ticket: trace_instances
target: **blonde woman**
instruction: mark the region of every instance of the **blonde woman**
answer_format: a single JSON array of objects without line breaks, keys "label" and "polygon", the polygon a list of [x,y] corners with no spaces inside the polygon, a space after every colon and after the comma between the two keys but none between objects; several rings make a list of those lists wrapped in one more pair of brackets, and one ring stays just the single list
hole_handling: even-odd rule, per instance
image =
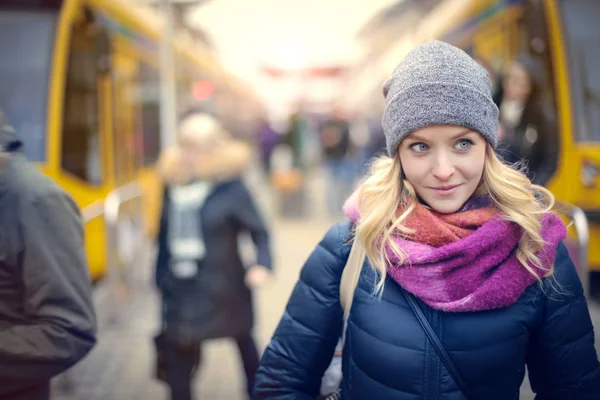
[{"label": "blonde woman", "polygon": [[354,242],[368,254],[355,287],[347,324],[342,363],[341,399],[467,399],[496,400],[517,399],[527,366],[532,387],[539,399],[600,399],[600,368],[594,345],[593,329],[580,282],[564,244],[565,226],[551,211],[553,195],[499,161],[493,152],[497,141],[498,108],[493,104],[489,74],[464,52],[443,42],[424,43],[407,55],[384,86],[386,105],[383,121],[389,155],[374,162],[371,173],[344,207],[350,222],[334,226],[306,262],[283,317],[261,361],[256,386],[256,399],[314,399],[343,329],[344,319],[340,299],[340,280]]},{"label": "blonde woman", "polygon": [[[216,119],[208,114],[198,113],[187,116],[181,123],[178,146],[164,153],[159,163],[159,168],[167,185],[163,202],[163,209],[158,240],[158,253],[156,269],[156,283],[162,295],[163,313],[163,329],[156,339],[162,375],[170,387],[172,400],[190,400],[192,396],[191,380],[201,361],[201,346],[204,341],[219,338],[232,338],[236,342],[246,377],[248,397],[250,397],[259,360],[258,352],[251,334],[254,322],[251,289],[263,284],[270,274],[271,256],[268,231],[249,192],[240,178],[250,161],[250,149],[242,143],[231,139]],[[238,237],[241,232],[249,232],[256,246],[257,264],[245,269],[238,249]]]}]

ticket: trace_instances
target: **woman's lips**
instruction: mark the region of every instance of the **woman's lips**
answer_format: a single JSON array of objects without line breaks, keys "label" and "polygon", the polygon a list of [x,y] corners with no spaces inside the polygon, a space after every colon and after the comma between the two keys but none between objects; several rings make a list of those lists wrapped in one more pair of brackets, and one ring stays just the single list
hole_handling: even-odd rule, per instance
[{"label": "woman's lips", "polygon": [[460,185],[452,185],[436,187],[432,187],[431,189],[437,194],[441,196],[450,196],[456,192],[456,190],[462,185],[458,184]]}]

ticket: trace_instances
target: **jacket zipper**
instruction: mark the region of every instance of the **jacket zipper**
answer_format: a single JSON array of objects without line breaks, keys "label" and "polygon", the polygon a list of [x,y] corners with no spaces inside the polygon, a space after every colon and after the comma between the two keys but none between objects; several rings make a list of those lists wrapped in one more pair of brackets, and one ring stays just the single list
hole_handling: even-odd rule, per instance
[{"label": "jacket zipper", "polygon": [[[432,393],[431,398],[433,400],[438,400],[440,397],[440,389],[441,369],[440,363],[441,361],[434,348],[432,348],[432,370],[431,389]],[[440,315],[438,311],[432,308],[431,325],[435,333],[441,340],[439,319]]]},{"label": "jacket zipper", "polygon": [[[435,378],[436,358],[436,353],[434,348],[425,334],[426,346],[426,354],[425,383],[424,400],[434,400],[434,382]],[[426,308],[425,313],[431,325],[434,317],[435,310],[428,307]]]},{"label": "jacket zipper", "polygon": [[429,358],[428,387],[428,397],[427,395],[428,400],[434,400],[433,394],[434,388],[433,384],[435,373],[435,350],[431,344],[430,342],[429,344]]}]

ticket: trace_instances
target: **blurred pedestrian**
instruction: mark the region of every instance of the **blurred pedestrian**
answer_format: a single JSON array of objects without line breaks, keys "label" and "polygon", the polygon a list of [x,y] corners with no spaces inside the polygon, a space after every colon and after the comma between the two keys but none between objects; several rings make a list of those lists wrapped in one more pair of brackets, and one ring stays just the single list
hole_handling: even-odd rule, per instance
[{"label": "blurred pedestrian", "polygon": [[336,109],[332,114],[323,124],[321,128],[320,133],[323,155],[323,161],[326,173],[325,198],[327,209],[331,217],[338,217],[341,212],[341,208],[346,197],[352,192],[354,183],[357,173],[357,161],[350,158],[352,147],[350,133],[350,124],[342,116],[340,110]]},{"label": "blurred pedestrian", "polygon": [[272,160],[271,159],[274,150],[280,142],[281,138],[279,134],[274,130],[266,119],[262,119],[259,124],[258,137],[260,153],[260,158],[262,167],[267,179],[270,177]]},{"label": "blurred pedestrian", "polygon": [[0,218],[2,229],[0,236],[0,400],[46,400],[50,398],[50,379],[68,369],[84,357],[95,345],[96,321],[92,298],[92,291],[85,252],[82,220],[77,206],[67,194],[25,159],[22,150],[22,143],[0,111]]},{"label": "blurred pedestrian", "polygon": [[[166,183],[158,242],[159,246],[156,269],[156,283],[162,295],[163,313],[163,330],[157,338],[157,345],[162,352],[166,374],[165,379],[170,387],[172,400],[188,400],[192,398],[191,380],[201,361],[201,348],[204,341],[219,338],[233,338],[237,345],[246,376],[248,393],[250,397],[260,357],[252,335],[254,320],[251,289],[263,285],[270,275],[271,261],[268,231],[241,176],[248,167],[250,160],[250,150],[248,146],[232,139],[215,118],[207,114],[197,113],[189,115],[180,123],[179,145],[161,155],[159,167]],[[238,249],[238,236],[243,232],[250,232],[257,249],[257,263],[249,268],[244,265]]]},{"label": "blurred pedestrian", "polygon": [[521,55],[517,60],[509,65],[502,79],[502,84],[494,96],[494,100],[499,109],[500,135],[497,153],[508,163],[525,162],[532,182],[539,185],[546,185],[556,170],[558,162],[559,145],[558,132],[556,119],[549,106],[543,99],[541,83],[543,72],[533,58],[527,55]]}]

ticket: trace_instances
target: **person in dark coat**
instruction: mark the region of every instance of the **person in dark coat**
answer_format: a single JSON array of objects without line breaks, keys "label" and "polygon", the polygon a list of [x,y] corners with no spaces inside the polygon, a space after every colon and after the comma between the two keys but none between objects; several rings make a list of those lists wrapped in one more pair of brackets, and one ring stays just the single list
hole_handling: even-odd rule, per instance
[{"label": "person in dark coat", "polygon": [[510,164],[524,161],[527,166],[528,174],[533,183],[546,186],[558,167],[559,143],[557,122],[554,114],[550,109],[550,105],[545,102],[541,92],[541,78],[542,72],[537,64],[530,56],[522,55],[507,68],[498,91],[494,94],[494,102],[499,107],[500,135],[497,151],[504,161]]},{"label": "person in dark coat", "polygon": [[335,109],[330,117],[322,124],[320,131],[320,136],[323,154],[323,162],[327,177],[325,195],[326,205],[330,216],[335,217],[339,216],[340,210],[345,198],[352,192],[355,178],[355,167],[356,161],[351,159],[352,147],[350,132],[350,124],[342,116],[340,110]]},{"label": "person in dark coat", "polygon": [[[179,145],[162,155],[160,165],[167,187],[164,197],[158,243],[159,248],[156,269],[156,283],[162,295],[164,317],[166,325],[167,356],[167,379],[173,400],[187,400],[192,398],[191,378],[200,361],[201,344],[206,340],[220,338],[233,338],[237,344],[246,375],[248,395],[251,395],[259,359],[257,348],[251,334],[254,322],[251,289],[262,285],[269,277],[272,264],[268,232],[249,192],[240,178],[250,161],[250,150],[245,144],[232,140],[215,119],[207,114],[192,114],[181,122]],[[244,232],[249,232],[257,248],[257,264],[246,269],[238,250],[238,236]]]},{"label": "person in dark coat", "polygon": [[[525,175],[501,162],[493,151],[498,139],[498,110],[493,101],[489,74],[462,50],[436,40],[417,47],[407,55],[384,85],[386,107],[382,123],[386,139],[387,154],[374,162],[371,173],[343,208],[349,220],[331,228],[306,261],[282,318],[262,358],[256,381],[255,399],[284,399],[307,400],[316,398],[340,336],[345,337],[342,353],[341,392],[334,395],[344,400],[401,400],[424,399],[451,400],[497,400],[518,399],[527,368],[531,385],[537,400],[571,399],[600,400],[600,365],[594,346],[594,332],[583,289],[563,241],[567,230],[561,219],[550,211],[554,198],[547,189],[531,183]],[[352,246],[367,255],[348,264]]]},{"label": "person in dark coat", "polygon": [[68,195],[26,160],[22,152],[22,143],[0,111],[0,218],[2,229],[0,235],[0,400],[46,400],[50,398],[50,379],[65,371],[82,359],[95,346],[96,320],[92,299],[92,292],[84,246],[83,226],[78,207]]},{"label": "person in dark coat", "polygon": [[281,139],[279,134],[272,128],[268,120],[265,118],[260,120],[257,135],[260,152],[260,158],[263,170],[266,176],[269,177],[271,172],[271,158],[274,150],[280,142]]}]

